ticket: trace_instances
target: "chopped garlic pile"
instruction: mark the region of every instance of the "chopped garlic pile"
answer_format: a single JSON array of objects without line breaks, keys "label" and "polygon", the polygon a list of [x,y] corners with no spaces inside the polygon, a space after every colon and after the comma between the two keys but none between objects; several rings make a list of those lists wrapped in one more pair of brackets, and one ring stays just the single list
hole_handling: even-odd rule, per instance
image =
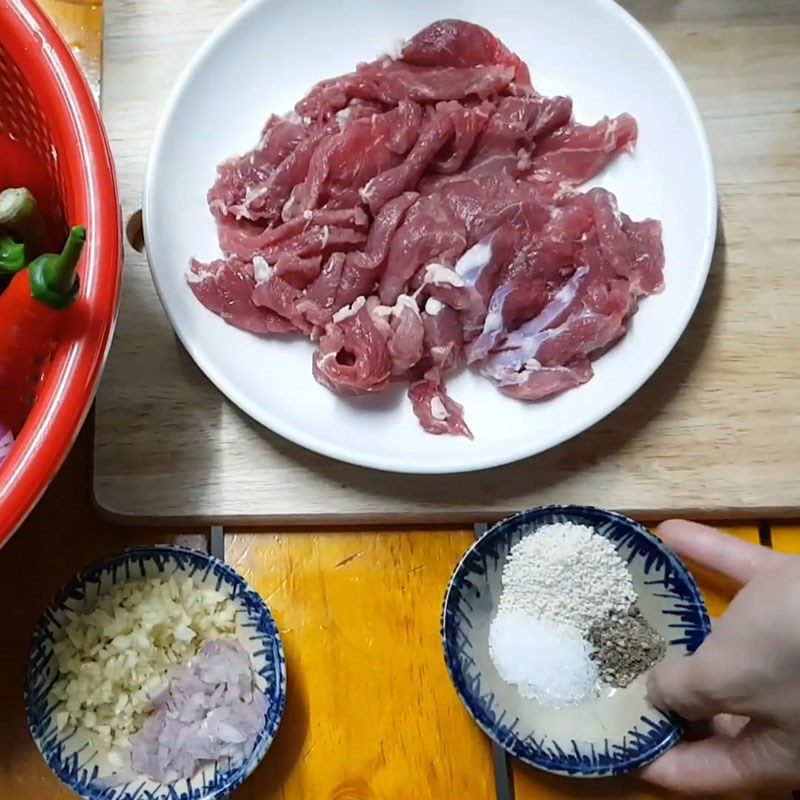
[{"label": "chopped garlic pile", "polygon": [[64,637],[53,645],[60,672],[52,689],[52,698],[57,701],[56,723],[59,730],[81,728],[100,737],[102,742],[113,749],[125,744],[129,736],[141,726],[150,700],[166,687],[168,671],[191,658],[204,641],[223,638],[235,633],[235,605],[221,592],[197,584],[190,578],[181,574],[123,582],[98,599],[96,605],[85,613],[69,612],[70,620],[62,632]]}]

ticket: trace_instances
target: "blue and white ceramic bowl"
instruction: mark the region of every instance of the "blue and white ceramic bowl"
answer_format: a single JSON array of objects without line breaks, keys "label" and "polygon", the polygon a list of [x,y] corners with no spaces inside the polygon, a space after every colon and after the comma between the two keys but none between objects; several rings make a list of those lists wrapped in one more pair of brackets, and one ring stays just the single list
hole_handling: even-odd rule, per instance
[{"label": "blue and white ceramic bowl", "polygon": [[[25,703],[30,730],[39,749],[49,765],[63,782],[79,796],[89,800],[221,800],[248,777],[265,755],[275,736],[284,710],[286,695],[286,665],[284,651],[276,625],[265,602],[233,569],[210,555],[179,547],[156,546],[135,548],[86,569],[66,585],[46,611],[36,629],[27,665]],[[105,763],[103,748],[84,734],[57,732],[55,720],[56,708],[49,693],[58,673],[52,646],[58,639],[70,612],[79,612],[93,604],[98,595],[125,581],[173,573],[188,576],[199,586],[207,586],[228,594],[236,606],[237,637],[253,661],[259,688],[265,692],[269,705],[263,728],[252,753],[245,761],[232,766],[220,763],[210,765],[190,779],[167,785],[143,778],[118,786],[110,786],[103,779],[101,765]]]},{"label": "blue and white ceramic bowl", "polygon": [[670,653],[691,654],[710,632],[709,617],[695,581],[677,557],[661,541],[636,522],[618,514],[588,507],[565,506],[533,509],[516,515],[494,526],[470,548],[456,568],[445,596],[442,625],[445,659],[457,691],[476,723],[510,754],[531,765],[558,774],[577,777],[601,777],[621,774],[639,768],[659,756],[678,741],[682,731],[678,720],[654,708],[646,699],[646,675],[642,675],[624,689],[612,690],[581,706],[552,710],[524,698],[500,678],[489,656],[488,633],[500,597],[502,572],[509,550],[524,536],[533,535],[544,524],[567,521],[589,526],[610,540],[630,569],[643,616],[667,640]]}]

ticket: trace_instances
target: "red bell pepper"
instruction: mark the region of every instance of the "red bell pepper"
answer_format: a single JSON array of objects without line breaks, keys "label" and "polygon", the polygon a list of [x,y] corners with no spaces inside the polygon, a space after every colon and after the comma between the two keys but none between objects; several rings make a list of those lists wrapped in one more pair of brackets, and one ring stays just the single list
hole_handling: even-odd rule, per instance
[{"label": "red bell pepper", "polygon": [[73,227],[61,254],[42,254],[16,274],[0,296],[0,420],[14,432],[18,433],[28,413],[31,397],[38,383],[42,357],[50,346],[62,323],[64,310],[74,302],[79,289],[77,265],[85,243],[86,233],[84,227]]}]

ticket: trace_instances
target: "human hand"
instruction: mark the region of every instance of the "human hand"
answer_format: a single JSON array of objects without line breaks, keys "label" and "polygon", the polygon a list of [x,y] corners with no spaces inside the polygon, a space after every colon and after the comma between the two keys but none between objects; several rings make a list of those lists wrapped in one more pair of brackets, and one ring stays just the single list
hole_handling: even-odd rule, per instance
[{"label": "human hand", "polygon": [[723,616],[714,622],[712,633],[691,658],[669,657],[652,671],[648,684],[649,697],[656,706],[672,710],[691,723],[705,723],[705,737],[694,741],[684,740],[642,771],[643,779],[669,790],[691,796],[768,788],[795,788],[800,786],[800,559],[746,543],[707,526],[672,520],[659,527],[658,534],[675,552],[732,579],[743,586]]}]

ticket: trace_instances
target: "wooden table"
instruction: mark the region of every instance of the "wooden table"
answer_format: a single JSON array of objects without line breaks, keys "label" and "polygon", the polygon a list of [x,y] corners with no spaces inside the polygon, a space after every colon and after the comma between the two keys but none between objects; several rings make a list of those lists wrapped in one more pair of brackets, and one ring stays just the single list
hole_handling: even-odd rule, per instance
[{"label": "wooden table", "polygon": [[[234,795],[239,800],[390,800],[413,796],[425,800],[495,797],[490,745],[469,719],[449,683],[441,654],[438,626],[441,597],[452,567],[473,538],[471,529],[454,528],[445,530],[238,531],[227,534],[226,556],[270,602],[286,644],[291,685],[285,718],[273,748],[253,777]],[[91,497],[92,422],[90,418],[63,469],[41,503],[0,556],[0,603],[4,616],[4,646],[0,670],[0,799],[57,800],[73,797],[51,774],[32,743],[25,724],[21,688],[24,662],[33,625],[56,589],[82,565],[134,543],[176,542],[204,548],[206,541],[202,530],[120,527],[103,520],[93,508]],[[624,800],[664,797],[629,781],[572,783],[516,765],[513,770],[517,800],[590,797]],[[49,0],[45,4],[76,49],[92,82],[99,87],[103,7],[80,0]],[[730,527],[735,536],[800,554],[800,528],[764,525]],[[709,575],[698,574],[712,614],[723,612],[732,588]]]}]

